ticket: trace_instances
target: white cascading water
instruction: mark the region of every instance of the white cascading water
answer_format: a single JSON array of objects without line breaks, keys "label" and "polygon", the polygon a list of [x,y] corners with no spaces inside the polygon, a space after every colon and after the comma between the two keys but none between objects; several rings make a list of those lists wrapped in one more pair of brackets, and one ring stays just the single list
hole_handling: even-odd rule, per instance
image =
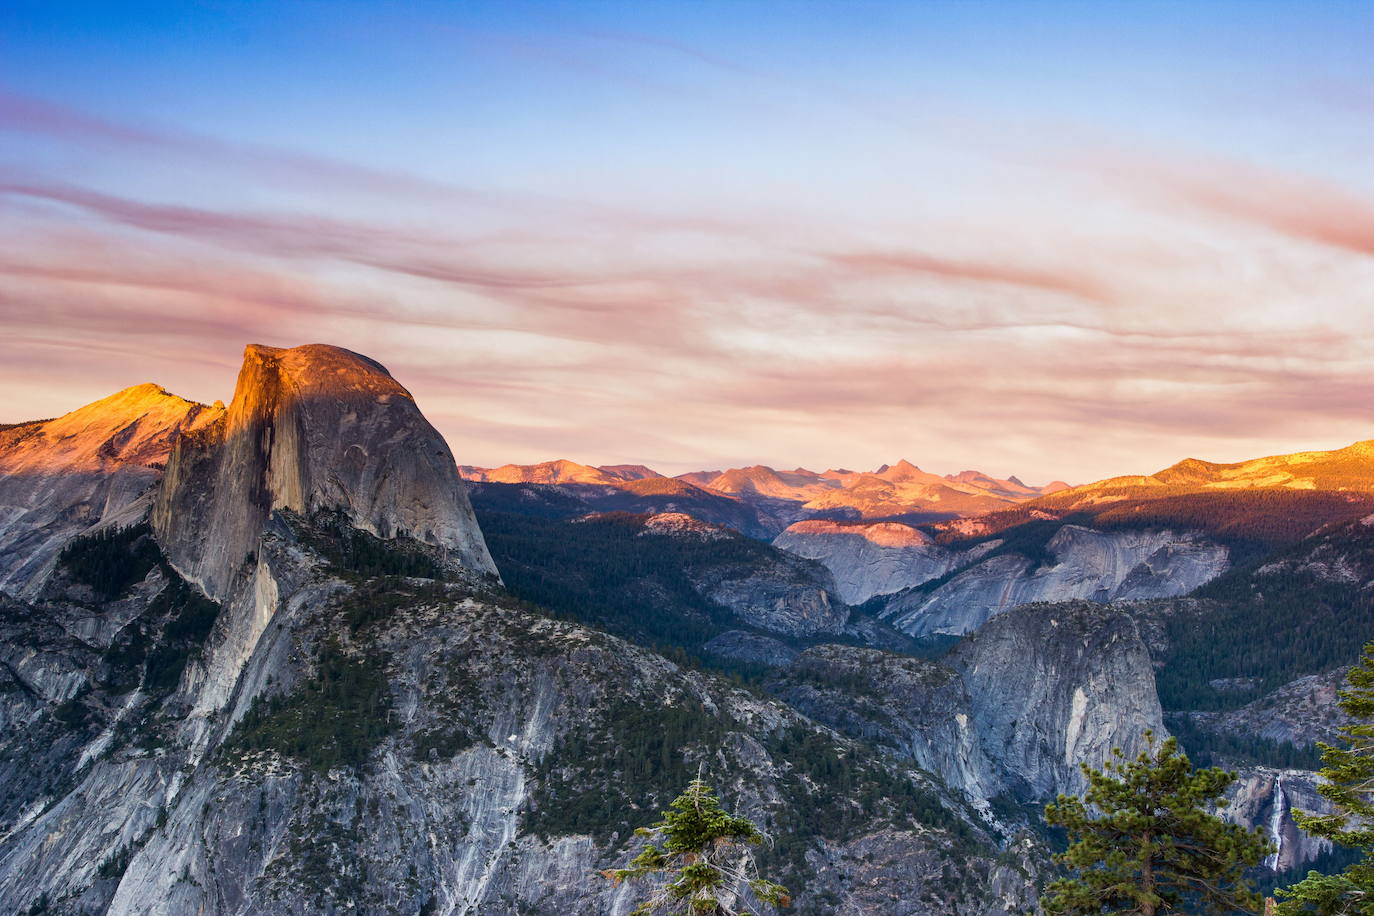
[{"label": "white cascading water", "polygon": [[1265,859],[1264,865],[1277,873],[1279,869],[1279,861],[1282,850],[1282,834],[1281,830],[1284,816],[1287,810],[1287,804],[1285,791],[1283,787],[1283,777],[1281,773],[1276,777],[1273,806],[1270,821],[1270,837],[1274,847],[1274,852]]}]

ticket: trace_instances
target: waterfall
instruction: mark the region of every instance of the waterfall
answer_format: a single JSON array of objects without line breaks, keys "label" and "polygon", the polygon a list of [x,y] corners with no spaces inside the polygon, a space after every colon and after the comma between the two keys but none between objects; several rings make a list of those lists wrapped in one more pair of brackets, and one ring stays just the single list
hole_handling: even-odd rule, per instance
[{"label": "waterfall", "polygon": [[1264,865],[1275,872],[1279,871],[1279,861],[1282,850],[1282,834],[1281,830],[1284,816],[1287,810],[1286,794],[1283,787],[1283,777],[1280,773],[1276,778],[1273,803],[1269,827],[1270,838],[1274,845],[1275,851],[1265,859]]}]

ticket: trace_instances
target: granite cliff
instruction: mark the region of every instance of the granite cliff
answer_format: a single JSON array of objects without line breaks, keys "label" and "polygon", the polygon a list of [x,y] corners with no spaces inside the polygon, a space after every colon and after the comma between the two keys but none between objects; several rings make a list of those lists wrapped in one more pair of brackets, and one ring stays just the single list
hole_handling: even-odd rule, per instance
[{"label": "granite cliff", "polygon": [[914,636],[957,635],[972,632],[992,617],[1021,604],[1078,600],[1108,601],[1185,595],[1219,575],[1228,567],[1228,548],[1198,533],[1152,528],[1101,531],[1077,525],[1045,521],[1055,529],[1042,543],[1023,545],[995,536],[969,544],[943,545],[922,529],[894,522],[862,524],[809,521],[794,524],[773,541],[776,546],[823,563],[834,575],[842,596],[853,603],[874,602],[870,607],[901,630]]},{"label": "granite cliff", "polygon": [[342,513],[349,524],[384,538],[406,536],[440,548],[469,569],[495,573],[447,444],[424,418],[411,396],[379,363],[341,348],[311,345],[285,350],[251,344],[246,350],[233,399],[222,421],[176,443],[150,520],[173,566],[215,599],[225,598],[236,575],[243,573],[268,516],[277,509],[309,514],[324,510]]},{"label": "granite cliff", "polygon": [[[632,896],[595,875],[634,854],[633,831],[703,766],[731,802],[774,835],[769,870],[798,886],[801,913],[929,912],[1006,916],[1034,907],[1038,847],[1002,839],[957,795],[911,761],[894,761],[768,700],[668,662],[660,655],[514,601],[503,593],[447,450],[401,387],[372,361],[332,347],[251,348],[228,414],[177,439],[149,518],[73,539],[27,599],[4,597],[0,659],[0,910],[69,913],[309,913],[343,911],[464,914],[628,913]],[[748,584],[752,566],[739,577],[700,584],[725,603],[747,592],[739,615],[781,613],[796,626],[849,611],[825,597],[783,613],[765,583]],[[690,520],[658,516],[642,520],[631,536],[643,541],[736,538]],[[807,561],[780,555],[803,591],[824,572]]]}]

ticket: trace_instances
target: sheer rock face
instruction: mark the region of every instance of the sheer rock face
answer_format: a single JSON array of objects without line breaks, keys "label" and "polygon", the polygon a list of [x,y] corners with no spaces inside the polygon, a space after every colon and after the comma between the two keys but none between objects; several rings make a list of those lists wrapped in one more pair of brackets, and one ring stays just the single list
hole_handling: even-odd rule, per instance
[{"label": "sheer rock face", "polygon": [[978,807],[1007,789],[988,758],[971,723],[974,717],[969,693],[956,671],[940,663],[871,649],[830,644],[808,648],[768,684],[770,690],[807,716],[847,734],[914,760],[920,767],[934,773]]},{"label": "sheer rock face", "polygon": [[173,395],[154,384],[142,384],[122,391],[53,420],[33,422],[0,429],[0,589],[28,598],[37,593],[66,543],[89,528],[105,524],[138,522],[146,510],[145,495],[156,482],[176,440],[184,433],[197,434],[223,417],[224,405],[205,406]]},{"label": "sheer rock face", "polygon": [[[65,635],[65,615],[79,611],[52,602],[0,615],[0,632],[8,636],[0,678],[17,671],[25,685],[0,695],[0,709],[12,717],[0,733],[0,913],[23,912],[46,894],[52,913],[234,916],[355,911],[513,916],[534,912],[587,916],[626,915],[636,905],[635,886],[602,880],[597,871],[626,864],[635,851],[627,829],[649,822],[678,788],[663,786],[653,804],[612,803],[629,826],[596,836],[567,827],[568,811],[618,791],[624,777],[622,751],[647,736],[623,723],[625,705],[662,711],[698,708],[723,734],[689,743],[687,762],[717,774],[732,806],[779,836],[782,818],[810,813],[809,772],[770,742],[784,730],[802,729],[846,759],[864,759],[912,782],[957,819],[965,810],[930,778],[828,734],[781,704],[675,666],[660,656],[581,626],[540,616],[460,584],[408,580],[388,613],[359,626],[344,610],[367,598],[274,519],[258,548],[258,578],[270,577],[275,613],[266,629],[235,609],[250,581],[241,578],[208,639],[168,694],[110,687],[105,670],[119,659]],[[1038,858],[1016,873],[976,823],[962,840],[931,824],[895,824],[876,810],[858,825],[818,824],[804,855],[825,877],[799,888],[798,912],[906,914],[913,894],[929,901],[929,911],[962,916],[1005,916],[1033,909]],[[258,698],[276,694],[353,722],[387,722],[357,767],[311,768],[298,749],[248,750],[235,743],[235,725]],[[387,709],[329,709],[310,686],[325,645],[374,672],[384,685]],[[152,614],[164,582],[156,571],[126,599]],[[77,695],[83,715],[75,718],[60,702]],[[220,669],[237,672],[231,685],[215,674]]]},{"label": "sheer rock face", "polygon": [[1228,549],[1195,534],[1161,530],[1099,531],[1075,525],[1064,525],[1046,545],[1055,562],[1041,567],[1017,552],[995,555],[959,573],[930,593],[914,592],[901,595],[888,604],[885,613],[896,627],[915,636],[938,634],[957,635],[972,632],[986,621],[1012,607],[1037,602],[1088,600],[1106,602],[1116,600],[1173,597],[1187,594],[1228,569]]},{"label": "sheer rock face", "polygon": [[1062,604],[1025,606],[996,618],[955,649],[947,660],[961,675],[970,698],[975,729],[983,749],[1016,793],[1022,797],[1047,799],[1060,792],[1078,794],[1087,784],[1077,765],[1100,766],[1116,746],[1132,758],[1141,748],[1145,729],[1165,735],[1148,649],[1131,617],[1110,607],[1083,602]]},{"label": "sheer rock face", "polygon": [[420,412],[411,395],[378,363],[341,348],[314,344],[285,350],[251,344],[247,349],[233,400],[223,421],[177,444],[151,516],[155,531],[172,564],[214,598],[225,598],[236,573],[244,567],[272,510],[286,509],[306,514],[321,510],[339,510],[355,526],[385,538],[405,535],[449,551],[452,559],[482,574],[496,571],[476,522],[448,446]]},{"label": "sheer rock face", "polygon": [[1164,735],[1149,654],[1130,617],[1108,607],[1079,602],[1069,604],[1021,607],[997,619],[938,662],[853,646],[823,645],[810,648],[780,668],[767,683],[768,689],[814,720],[905,757],[936,774],[979,809],[1001,794],[1029,803],[1044,803],[1062,792],[1077,793],[1086,786],[1078,764],[1101,765],[1114,746],[1137,754],[1145,728]]},{"label": "sheer rock face", "polygon": [[1000,543],[992,540],[966,551],[955,551],[936,544],[928,535],[914,527],[896,522],[850,523],[821,520],[809,520],[793,524],[773,541],[774,546],[820,562],[827,567],[835,578],[840,598],[851,604],[860,604],[877,595],[891,594],[929,581],[968,564]]},{"label": "sheer rock face", "polygon": [[1333,806],[1317,792],[1321,780],[1315,772],[1301,770],[1281,770],[1268,767],[1243,767],[1238,772],[1238,777],[1226,794],[1227,804],[1221,811],[1223,818],[1248,828],[1261,827],[1275,849],[1265,864],[1281,872],[1310,862],[1333,849],[1329,841],[1309,834],[1300,829],[1291,815],[1295,808],[1311,814],[1328,814],[1333,812]]}]

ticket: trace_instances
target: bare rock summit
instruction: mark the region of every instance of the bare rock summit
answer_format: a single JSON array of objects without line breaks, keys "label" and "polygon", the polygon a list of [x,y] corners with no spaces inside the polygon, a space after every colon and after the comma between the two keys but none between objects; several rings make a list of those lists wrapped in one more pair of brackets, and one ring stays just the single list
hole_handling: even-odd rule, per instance
[{"label": "bare rock summit", "polygon": [[273,510],[290,510],[304,515],[327,510],[341,513],[352,525],[384,538],[407,536],[444,550],[451,559],[478,573],[496,573],[447,443],[422,415],[410,393],[379,363],[351,351],[322,344],[284,349],[249,344],[231,404],[222,420],[176,443],[150,520],[172,565],[212,597],[222,598],[252,553]]}]

